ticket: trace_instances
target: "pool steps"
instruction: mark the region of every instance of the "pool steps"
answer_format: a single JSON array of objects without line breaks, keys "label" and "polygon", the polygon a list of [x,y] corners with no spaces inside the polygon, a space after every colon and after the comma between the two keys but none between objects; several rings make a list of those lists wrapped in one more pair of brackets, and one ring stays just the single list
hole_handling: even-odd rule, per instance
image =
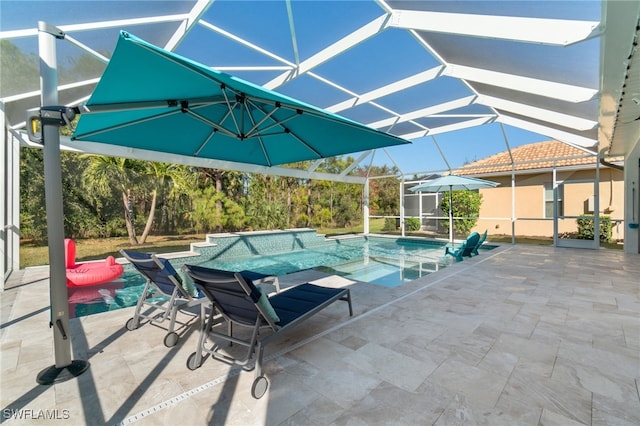
[{"label": "pool steps", "polygon": [[213,259],[226,259],[256,255],[289,252],[306,248],[321,246],[334,243],[327,240],[324,235],[319,235],[315,230],[307,228],[280,230],[267,232],[263,231],[216,234],[207,235],[207,241],[215,245],[211,247],[199,247],[203,256]]},{"label": "pool steps", "polygon": [[[362,238],[362,235],[351,235],[332,237],[327,237],[323,234],[318,234],[316,230],[311,228],[294,228],[281,230],[207,234],[204,242],[191,243],[190,250],[176,253],[163,253],[162,256],[171,259],[173,264],[177,267],[185,263],[198,263],[212,259],[226,259],[256,255],[289,252],[306,248],[337,244],[338,240],[349,238]],[[133,270],[132,266],[124,259],[117,259],[129,270]]]}]

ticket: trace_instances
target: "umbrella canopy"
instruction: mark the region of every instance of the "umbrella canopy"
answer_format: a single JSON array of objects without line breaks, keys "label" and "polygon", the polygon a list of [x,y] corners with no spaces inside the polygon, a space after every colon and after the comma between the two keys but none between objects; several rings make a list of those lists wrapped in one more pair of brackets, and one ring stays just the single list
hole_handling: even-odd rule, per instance
[{"label": "umbrella canopy", "polygon": [[445,176],[430,180],[422,183],[409,189],[410,191],[417,192],[449,192],[449,235],[450,243],[453,244],[453,221],[452,198],[452,192],[455,190],[475,190],[485,188],[497,187],[498,183],[480,179],[453,175]]},{"label": "umbrella canopy", "polygon": [[424,182],[411,188],[410,191],[419,192],[440,192],[456,190],[475,190],[485,188],[496,187],[499,183],[475,178],[452,175],[448,175]]},{"label": "umbrella canopy", "polygon": [[169,153],[268,166],[329,157],[411,142],[368,127],[345,118],[213,69],[150,44],[125,32],[121,32],[116,48],[102,77],[86,105],[72,139],[106,143]]}]

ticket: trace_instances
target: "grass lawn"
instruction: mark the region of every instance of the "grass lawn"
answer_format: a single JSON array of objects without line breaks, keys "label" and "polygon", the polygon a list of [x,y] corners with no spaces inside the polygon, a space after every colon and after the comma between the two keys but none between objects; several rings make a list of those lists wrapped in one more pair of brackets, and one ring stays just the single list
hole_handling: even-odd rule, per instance
[{"label": "grass lawn", "polygon": [[[76,244],[76,260],[81,261],[103,259],[110,255],[117,257],[122,257],[118,250],[124,249],[143,250],[152,251],[156,253],[176,252],[189,250],[191,242],[201,242],[205,239],[204,235],[191,234],[191,235],[156,236],[149,236],[145,244],[134,246],[130,245],[127,237],[110,238],[100,239],[83,239],[75,240]],[[20,268],[35,266],[44,265],[49,263],[48,252],[48,246],[38,246],[28,242],[21,242],[20,251]]]}]

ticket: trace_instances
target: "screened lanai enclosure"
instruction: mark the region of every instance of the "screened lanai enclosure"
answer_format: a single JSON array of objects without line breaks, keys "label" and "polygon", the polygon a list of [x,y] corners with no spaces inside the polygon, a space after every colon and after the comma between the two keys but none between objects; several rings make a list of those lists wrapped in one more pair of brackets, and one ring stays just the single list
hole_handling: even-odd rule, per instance
[{"label": "screened lanai enclosure", "polygon": [[[598,195],[600,168],[614,168],[624,175],[624,205],[620,211],[626,252],[639,253],[638,218],[640,214],[640,70],[638,50],[640,3],[633,1],[464,1],[212,1],[2,1],[0,19],[1,58],[0,117],[3,129],[2,253],[0,261],[5,279],[19,266],[20,219],[19,192],[20,148],[44,146],[25,131],[38,120],[27,119],[27,112],[42,121],[42,134],[51,136],[49,150],[57,150],[58,127],[80,114],[80,129],[84,115],[88,121],[102,112],[87,105],[114,55],[120,34],[129,34],[157,48],[204,67],[325,112],[410,144],[353,146],[353,163],[337,174],[316,171],[327,156],[318,151],[311,166],[302,170],[287,164],[259,164],[207,153],[201,146],[188,152],[172,150],[191,130],[189,126],[170,128],[176,143],[155,144],[143,131],[132,135],[119,127],[116,141],[94,132],[59,137],[60,149],[65,150],[258,173],[363,184],[365,233],[369,231],[368,195],[370,182],[381,176],[353,174],[354,169],[388,164],[399,186],[431,175],[452,173],[467,163],[533,142],[553,140],[569,145],[595,160],[596,177],[591,181],[594,219],[602,212]],[[143,101],[155,102],[137,107],[153,108],[162,102],[168,113],[197,115],[197,101],[214,95],[205,92],[182,99],[169,95],[141,100],[127,97],[130,90],[121,90],[123,96],[109,100],[116,114],[126,105]],[[154,66],[128,68],[120,63],[121,80],[159,78]],[[320,124],[316,134],[329,148],[345,143]],[[510,158],[512,172],[504,172],[502,190],[515,186],[518,159]],[[245,106],[243,93],[234,93],[224,104],[231,110]],[[186,85],[183,80],[167,75],[156,82],[171,89]],[[563,181],[552,166],[550,194],[558,194]],[[506,229],[519,220],[515,205],[503,219]],[[527,199],[511,197],[508,203],[527,203]],[[401,228],[406,211],[396,212]],[[250,127],[260,127],[263,119],[250,121]]]}]

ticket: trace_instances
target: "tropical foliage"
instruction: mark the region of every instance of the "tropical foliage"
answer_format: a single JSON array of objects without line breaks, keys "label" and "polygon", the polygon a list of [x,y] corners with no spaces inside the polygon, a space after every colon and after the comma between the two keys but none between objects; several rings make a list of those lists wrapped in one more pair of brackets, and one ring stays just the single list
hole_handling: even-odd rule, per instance
[{"label": "tropical foliage", "polygon": [[[482,201],[482,194],[476,191],[459,190],[452,192],[452,209],[453,217],[454,235],[461,236],[467,236],[476,224],[479,216],[479,212]],[[445,195],[440,202],[440,206],[443,216],[448,216],[449,208],[449,197]],[[449,230],[449,222],[448,220],[442,223],[448,233]]]},{"label": "tropical foliage", "polygon": [[411,231],[416,231],[420,230],[421,226],[420,219],[411,217],[412,218],[406,218],[405,223],[405,224],[406,231],[413,232]]},{"label": "tropical foliage", "polygon": [[[63,180],[63,205],[65,217],[65,236],[78,239],[87,238],[128,237],[130,245],[144,244],[149,235],[175,235],[179,234],[291,228],[296,227],[351,227],[362,222],[363,185],[236,172],[120,158],[63,152],[61,156]],[[37,241],[46,242],[46,223],[42,153],[39,149],[25,148],[21,150],[21,237]],[[399,201],[399,186],[395,177],[370,181],[370,212],[374,215],[397,214]],[[329,158],[315,170],[324,172],[338,172],[353,162],[353,158]],[[351,174],[394,175],[398,170],[373,166],[371,170],[353,169]],[[310,163],[302,163],[295,166],[309,167]]]},{"label": "tropical foliage", "polygon": [[[577,239],[584,239],[593,240],[595,237],[595,229],[593,216],[587,215],[582,215],[576,219],[578,228]],[[603,215],[599,217],[600,223],[600,242],[612,242],[612,232],[613,224],[609,215]]]}]

